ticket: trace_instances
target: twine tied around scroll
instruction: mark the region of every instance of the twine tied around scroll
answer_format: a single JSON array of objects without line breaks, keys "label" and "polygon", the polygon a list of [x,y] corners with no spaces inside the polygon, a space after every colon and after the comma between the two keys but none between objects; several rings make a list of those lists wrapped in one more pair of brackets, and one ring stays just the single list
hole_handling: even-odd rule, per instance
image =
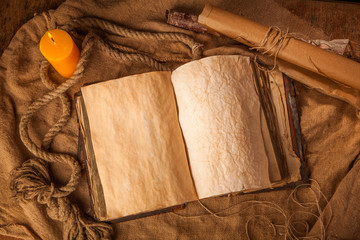
[{"label": "twine tied around scroll", "polygon": [[[56,153],[49,151],[51,142],[67,123],[71,114],[71,102],[66,94],[67,90],[80,81],[83,76],[90,53],[94,47],[98,47],[109,56],[119,59],[125,62],[139,62],[158,70],[170,70],[161,61],[166,61],[170,59],[156,59],[137,52],[136,50],[106,41],[90,31],[83,40],[80,58],[73,76],[60,85],[55,84],[49,77],[48,72],[50,65],[47,61],[42,61],[40,69],[40,78],[42,82],[50,91],[45,94],[30,105],[20,121],[19,130],[21,140],[34,157],[24,162],[21,166],[13,171],[13,179],[11,186],[16,193],[15,198],[25,201],[35,199],[39,203],[45,205],[48,215],[53,219],[63,222],[63,239],[111,239],[112,227],[105,223],[98,223],[85,216],[76,205],[71,203],[66,197],[76,189],[81,173],[80,165],[74,157],[68,154]],[[140,40],[157,40],[178,41],[188,46],[192,51],[193,59],[201,58],[201,45],[189,36],[181,33],[155,33],[132,30],[101,19],[93,18],[85,18],[74,21],[72,24],[61,27],[69,31],[79,27],[98,28],[116,35],[129,37]],[[41,108],[57,98],[61,99],[63,111],[61,116],[55,124],[47,131],[39,148],[29,136],[28,130],[31,119]],[[54,162],[62,163],[71,167],[70,179],[65,186],[56,187],[52,181],[47,164]],[[44,14],[45,19],[49,28],[49,15]],[[183,62],[191,59],[178,59],[169,60]]]},{"label": "twine tied around scroll", "polygon": [[[289,39],[293,38],[301,41],[311,43],[316,46],[312,40],[306,40],[306,36],[302,34],[296,33],[290,33],[288,28],[284,33],[278,26],[270,26],[264,37],[259,44],[259,45],[249,48],[251,50],[256,50],[263,54],[269,54],[270,56],[274,56],[273,65],[270,70],[259,64],[257,60],[258,55],[255,55],[254,60],[258,68],[266,72],[272,72],[277,66],[277,62],[278,56],[280,52],[286,45]],[[315,64],[313,60],[309,56],[309,60],[314,67],[317,71],[317,72],[326,77],[338,83],[345,87],[349,88],[351,87],[334,79],[330,77]],[[269,46],[268,44],[273,44]]]},{"label": "twine tied around scroll", "polygon": [[[258,46],[251,47],[250,50],[256,50],[263,54],[266,54],[274,50],[274,52],[275,53],[269,54],[274,56],[274,58],[273,67],[269,70],[265,68],[258,64],[257,59],[257,55],[255,55],[254,61],[261,70],[268,72],[272,72],[277,66],[277,58],[280,51],[286,42],[286,40],[294,36],[289,34],[289,32],[287,28],[286,32],[282,32],[280,28],[275,26],[270,26],[264,38],[260,43]],[[273,43],[270,47],[266,47],[269,42],[273,41]]]}]

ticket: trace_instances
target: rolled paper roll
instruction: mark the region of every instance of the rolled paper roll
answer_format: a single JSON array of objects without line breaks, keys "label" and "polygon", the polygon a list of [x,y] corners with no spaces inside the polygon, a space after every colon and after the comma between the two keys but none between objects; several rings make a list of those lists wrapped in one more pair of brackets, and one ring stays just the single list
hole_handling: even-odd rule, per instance
[{"label": "rolled paper roll", "polygon": [[278,58],[295,65],[328,78],[335,81],[360,90],[360,63],[354,61],[350,59],[322,49],[305,42],[297,39],[288,34],[276,30],[276,28],[269,28],[260,24],[218,8],[206,4],[201,14],[199,15],[198,22],[208,28],[258,50],[263,53],[274,55]]}]

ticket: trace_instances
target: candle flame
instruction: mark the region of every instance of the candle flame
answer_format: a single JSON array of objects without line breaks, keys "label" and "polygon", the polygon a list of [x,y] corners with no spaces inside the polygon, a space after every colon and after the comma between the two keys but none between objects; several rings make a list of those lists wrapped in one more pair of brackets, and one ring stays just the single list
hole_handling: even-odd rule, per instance
[{"label": "candle flame", "polygon": [[54,40],[52,35],[48,32],[47,33],[49,37],[54,43],[55,44],[56,44],[55,40]]}]

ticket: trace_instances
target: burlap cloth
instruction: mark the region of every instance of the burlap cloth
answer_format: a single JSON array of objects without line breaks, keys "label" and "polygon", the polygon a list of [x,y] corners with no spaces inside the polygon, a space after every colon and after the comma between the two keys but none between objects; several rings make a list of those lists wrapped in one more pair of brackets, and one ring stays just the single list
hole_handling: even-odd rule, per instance
[{"label": "burlap cloth", "polygon": [[[43,58],[38,47],[40,39],[47,29],[69,23],[73,19],[85,16],[94,16],[137,29],[153,31],[179,31],[190,34],[192,33],[170,26],[165,23],[165,10],[175,8],[195,13],[200,13],[205,1],[162,0],[158,1],[141,0],[137,1],[68,0],[56,10],[48,12],[51,20],[47,23],[43,15],[38,15],[21,27],[1,57],[0,66],[0,180],[1,187],[0,204],[0,234],[21,237],[27,239],[62,239],[62,224],[50,219],[47,215],[44,207],[34,202],[18,202],[12,197],[14,193],[10,190],[11,171],[31,156],[20,140],[18,132],[19,120],[31,103],[48,91],[39,78],[39,67]],[[298,84],[299,105],[306,160],[310,171],[310,177],[318,182],[329,203],[324,200],[320,201],[320,206],[325,212],[332,208],[332,216],[324,219],[331,222],[326,229],[327,239],[360,239],[360,206],[358,202],[360,195],[360,179],[359,175],[360,163],[356,159],[359,153],[360,139],[360,125],[356,110],[346,103],[321,94]],[[238,214],[245,207],[237,205],[223,214],[236,213],[227,217],[219,218],[207,213],[197,202],[189,204],[177,214],[190,217],[182,217],[172,213],[163,214],[113,225],[115,239],[246,239],[247,233],[253,239],[274,239],[272,228],[266,220],[250,221],[245,228],[249,216],[260,215],[267,216],[273,224],[284,224],[283,216],[266,207],[249,208]],[[214,0],[209,3],[246,17],[268,26],[289,27],[290,32],[302,33],[314,39],[319,38],[326,39],[323,33],[279,6],[271,0],[262,0],[224,1]],[[107,56],[95,47],[92,52],[83,78],[80,83],[68,91],[69,96],[73,96],[82,84],[116,78],[128,75],[153,70],[140,63],[123,62]],[[289,215],[305,209],[291,202],[289,196],[292,190],[288,189],[280,191],[239,196],[211,198],[203,202],[215,212],[247,200],[263,200],[278,204]],[[58,99],[41,110],[34,118],[29,129],[31,138],[39,144],[43,136],[59,117],[61,112],[61,105]],[[121,41],[129,44],[134,48],[162,57],[177,54],[184,57],[189,56],[190,50],[178,43],[166,42],[135,41],[131,40]],[[51,147],[51,151],[77,154],[78,126],[74,110],[71,120],[59,135],[55,138]],[[232,53],[218,46],[236,44],[231,41],[199,34],[192,34],[198,41],[205,44],[204,55]],[[90,206],[85,176],[84,173],[78,188],[70,197],[85,213],[89,212]],[[69,168],[60,164],[51,164],[51,172],[54,180],[59,185],[66,183],[69,176]],[[321,233],[321,225],[316,218],[308,214],[299,214],[310,224],[309,235]],[[310,191],[302,190],[298,195],[302,201],[310,201],[314,199]],[[53,79],[60,82],[62,78],[53,70],[49,73]],[[283,232],[280,227],[276,227],[278,234],[276,238],[283,238],[279,233]],[[315,214],[319,213],[315,207],[306,209]],[[79,47],[81,39],[76,38]],[[119,37],[112,40],[120,41]]]}]

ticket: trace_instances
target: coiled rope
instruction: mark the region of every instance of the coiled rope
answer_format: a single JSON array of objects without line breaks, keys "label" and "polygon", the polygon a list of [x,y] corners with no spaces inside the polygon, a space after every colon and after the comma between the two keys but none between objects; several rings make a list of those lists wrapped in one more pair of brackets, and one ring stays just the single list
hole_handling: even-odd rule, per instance
[{"label": "coiled rope", "polygon": [[[42,82],[50,91],[45,94],[30,105],[20,121],[19,130],[21,140],[34,157],[24,162],[21,167],[14,170],[13,175],[12,188],[16,193],[16,198],[25,201],[36,199],[40,204],[46,205],[48,215],[53,219],[63,222],[64,233],[62,239],[111,239],[112,229],[109,224],[95,222],[81,213],[78,207],[70,202],[66,197],[76,189],[81,173],[81,168],[77,160],[72,156],[67,154],[50,152],[49,149],[52,141],[67,123],[71,115],[71,102],[66,94],[67,90],[80,81],[83,76],[89,56],[93,47],[97,47],[109,56],[119,59],[125,62],[140,62],[156,70],[170,70],[158,60],[140,53],[133,49],[109,42],[99,37],[94,33],[90,31],[83,40],[80,58],[73,76],[60,85],[55,84],[49,77],[48,72],[50,65],[47,61],[42,61],[40,69],[40,77]],[[71,30],[79,27],[96,28],[120,36],[133,38],[139,40],[161,40],[182,42],[190,48],[194,59],[201,58],[201,45],[189,36],[181,33],[155,33],[132,30],[101,19],[93,18],[76,19],[72,24],[61,27],[65,30]],[[29,135],[28,130],[31,119],[41,108],[57,98],[61,99],[63,111],[60,118],[48,131],[43,138],[41,146],[36,145]],[[47,163],[62,163],[71,167],[70,179],[65,186],[57,187],[52,182]],[[44,17],[50,30],[49,15],[45,13]],[[171,60],[182,62],[190,60],[177,58]]]}]

